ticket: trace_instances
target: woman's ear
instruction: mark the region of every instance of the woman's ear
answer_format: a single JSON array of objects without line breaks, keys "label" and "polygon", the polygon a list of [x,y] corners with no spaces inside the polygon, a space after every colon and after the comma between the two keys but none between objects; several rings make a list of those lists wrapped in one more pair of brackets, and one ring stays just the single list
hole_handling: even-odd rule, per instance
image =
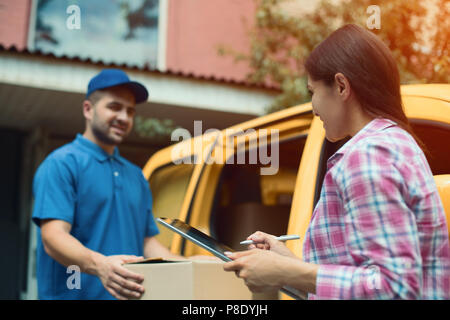
[{"label": "woman's ear", "polygon": [[338,93],[338,95],[342,97],[345,101],[350,95],[351,89],[350,84],[347,78],[342,73],[338,73],[336,74],[335,75],[335,83],[337,87]]}]

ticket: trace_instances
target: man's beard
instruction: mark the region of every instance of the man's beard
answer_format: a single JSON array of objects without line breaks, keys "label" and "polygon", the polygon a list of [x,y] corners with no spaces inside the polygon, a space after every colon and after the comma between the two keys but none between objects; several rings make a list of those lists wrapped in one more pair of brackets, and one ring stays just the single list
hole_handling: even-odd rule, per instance
[{"label": "man's beard", "polygon": [[115,139],[109,135],[107,134],[111,131],[110,130],[112,124],[97,125],[97,120],[96,122],[94,117],[94,120],[92,124],[92,131],[94,135],[98,140],[107,145],[112,145],[116,146],[122,142],[127,135],[128,137],[128,133],[123,136],[120,138]]}]

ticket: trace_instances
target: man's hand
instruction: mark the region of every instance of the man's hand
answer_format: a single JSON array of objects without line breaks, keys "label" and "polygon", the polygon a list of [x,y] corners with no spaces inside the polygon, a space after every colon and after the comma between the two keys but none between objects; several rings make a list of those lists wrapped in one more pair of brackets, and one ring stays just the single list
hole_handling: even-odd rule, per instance
[{"label": "man's hand", "polygon": [[123,264],[137,261],[144,258],[130,255],[105,256],[97,252],[88,249],[70,234],[71,228],[71,224],[61,220],[48,219],[41,222],[41,230],[44,247],[47,254],[64,266],[75,265],[80,266],[82,272],[93,275],[98,276],[106,290],[112,295],[118,299],[135,298],[139,298],[144,291],[144,287],[139,284],[143,282],[143,276],[135,273],[131,272],[122,266]]},{"label": "man's hand", "polygon": [[144,279],[142,275],[132,272],[123,267],[123,264],[134,262],[144,259],[141,257],[126,255],[116,255],[114,256],[105,256],[101,259],[97,270],[97,274],[106,290],[117,299],[124,300],[132,298],[139,298],[144,292],[144,287],[141,285]]}]

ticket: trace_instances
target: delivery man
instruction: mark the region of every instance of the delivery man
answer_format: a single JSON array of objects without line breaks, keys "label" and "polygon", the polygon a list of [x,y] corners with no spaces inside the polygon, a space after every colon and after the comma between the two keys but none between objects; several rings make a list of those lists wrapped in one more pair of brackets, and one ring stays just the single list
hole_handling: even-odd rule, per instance
[{"label": "delivery man", "polygon": [[[38,227],[37,269],[39,299],[123,299],[140,297],[144,290],[142,285],[143,277],[124,268],[122,264],[149,257],[161,257],[171,259],[185,259],[173,254],[154,237],[159,233],[152,214],[152,199],[148,183],[139,168],[122,157],[117,147],[129,134],[132,129],[137,104],[147,101],[148,92],[142,84],[130,80],[126,73],[117,69],[105,69],[90,80],[83,106],[86,127],[84,133],[76,136],[75,140],[52,152],[39,167],[34,178],[33,191],[35,202],[32,218]],[[79,285],[75,287],[68,285],[69,268],[81,271]]]}]

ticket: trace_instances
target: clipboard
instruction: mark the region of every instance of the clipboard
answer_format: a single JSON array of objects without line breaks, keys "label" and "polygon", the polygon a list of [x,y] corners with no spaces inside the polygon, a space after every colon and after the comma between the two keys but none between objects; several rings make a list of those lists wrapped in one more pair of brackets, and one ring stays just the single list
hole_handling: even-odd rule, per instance
[{"label": "clipboard", "polygon": [[[217,257],[226,262],[232,261],[232,259],[225,255],[224,252],[233,252],[236,251],[218,241],[210,236],[191,226],[182,221],[177,219],[172,219],[160,217],[155,220],[165,227],[178,234],[208,251]],[[304,295],[296,289],[285,286],[286,287],[281,288],[280,291],[297,300],[302,299],[306,299]]]},{"label": "clipboard", "polygon": [[208,251],[214,255],[222,260],[227,262],[233,260],[224,254],[224,252],[234,252],[234,250],[227,246],[219,242],[215,239],[208,235],[178,219],[160,218],[156,218],[157,222],[185,238],[189,240]]}]

